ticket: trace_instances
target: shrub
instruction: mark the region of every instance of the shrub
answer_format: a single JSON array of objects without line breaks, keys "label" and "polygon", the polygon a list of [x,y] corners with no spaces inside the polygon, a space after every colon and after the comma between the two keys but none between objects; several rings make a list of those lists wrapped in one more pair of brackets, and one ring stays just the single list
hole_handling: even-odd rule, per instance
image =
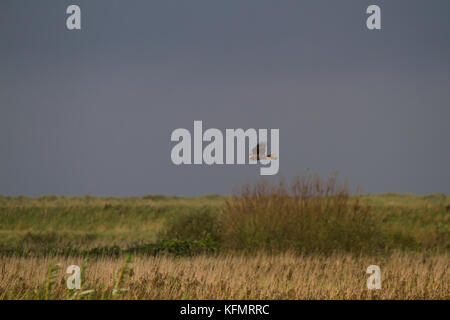
[{"label": "shrub", "polygon": [[189,240],[187,241],[209,239],[215,242],[219,237],[219,227],[217,221],[217,213],[208,207],[203,207],[198,210],[182,213],[172,216],[167,221],[165,227],[159,235],[159,239],[164,240]]},{"label": "shrub", "polygon": [[278,251],[293,250],[305,253],[318,252],[328,254],[335,251],[362,252],[375,253],[373,252],[384,248],[384,239],[378,220],[371,214],[370,207],[362,204],[357,196],[351,197],[349,193],[347,184],[338,182],[335,173],[325,180],[315,174],[307,173],[294,178],[289,187],[283,180],[276,184],[270,184],[266,181],[262,181],[252,186],[246,185],[240,189],[230,198],[226,200],[225,207],[220,217],[220,223],[222,227],[221,243],[225,249],[252,251],[263,249],[270,251]]}]

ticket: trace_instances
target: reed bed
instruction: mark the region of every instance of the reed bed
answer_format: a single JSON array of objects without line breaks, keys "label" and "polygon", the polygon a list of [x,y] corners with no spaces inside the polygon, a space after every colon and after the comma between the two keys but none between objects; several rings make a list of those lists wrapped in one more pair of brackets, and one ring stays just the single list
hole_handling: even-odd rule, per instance
[{"label": "reed bed", "polygon": [[[380,258],[339,254],[330,256],[316,255],[305,256],[287,252],[282,254],[272,255],[261,253],[251,256],[233,255],[184,257],[159,256],[155,257],[136,257],[129,261],[104,257],[89,261],[74,257],[65,258],[53,257],[38,258],[8,257],[0,258],[0,299],[449,299],[449,254],[443,254],[431,256],[418,253],[414,254],[394,253],[389,256]],[[81,290],[68,290],[66,284],[67,275],[65,269],[72,264],[82,266]],[[368,290],[366,282],[369,276],[366,272],[367,267],[372,264],[379,265],[381,269],[382,288],[378,290]]]}]

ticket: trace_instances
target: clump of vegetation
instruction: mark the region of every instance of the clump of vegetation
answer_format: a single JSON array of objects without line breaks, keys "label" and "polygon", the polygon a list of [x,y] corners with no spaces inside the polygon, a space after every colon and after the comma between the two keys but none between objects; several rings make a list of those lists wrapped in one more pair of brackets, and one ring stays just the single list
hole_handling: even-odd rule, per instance
[{"label": "clump of vegetation", "polygon": [[218,241],[221,232],[220,227],[218,224],[218,217],[217,212],[208,207],[202,207],[195,211],[178,214],[180,215],[169,217],[164,227],[159,235],[159,238],[165,240],[171,240],[175,239],[180,240],[199,240],[210,239],[213,241]]},{"label": "clump of vegetation", "polygon": [[384,249],[384,239],[379,220],[372,214],[370,206],[363,204],[357,196],[350,196],[347,184],[338,182],[335,174],[324,180],[315,174],[308,173],[295,177],[289,186],[283,180],[276,184],[270,184],[266,181],[262,181],[252,186],[247,185],[238,190],[233,196],[226,201],[223,213],[220,217],[220,222],[223,229],[221,240],[224,247],[235,250],[255,251],[263,249],[270,251],[278,251],[293,250],[305,253],[318,252],[329,254],[335,251],[374,253]]}]

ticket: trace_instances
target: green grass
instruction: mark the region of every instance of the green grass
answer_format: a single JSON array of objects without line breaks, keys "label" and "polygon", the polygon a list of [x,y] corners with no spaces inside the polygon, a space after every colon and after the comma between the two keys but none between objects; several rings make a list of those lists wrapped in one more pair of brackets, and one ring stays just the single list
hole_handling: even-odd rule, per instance
[{"label": "green grass", "polygon": [[223,197],[211,196],[206,196],[190,198],[178,197],[151,196],[122,198],[80,197],[66,197],[46,196],[35,198],[21,196],[17,197],[8,197],[0,196],[0,252],[31,252],[40,253],[58,250],[87,250],[105,247],[119,247],[124,249],[157,242],[159,232],[167,220],[185,214],[193,213],[205,206],[217,211],[223,201]]},{"label": "green grass", "polygon": [[[0,196],[0,255],[21,254],[37,255],[62,252],[92,254],[114,252],[124,253],[161,252],[167,245],[174,252],[182,252],[205,247],[210,251],[218,250],[225,247],[220,233],[229,226],[220,225],[216,218],[223,214],[225,203],[231,198],[215,195],[188,198],[184,197],[169,197],[158,195],[121,198],[87,196],[79,197],[46,196],[35,198],[22,196],[16,197]],[[378,229],[381,233],[384,247],[395,249],[418,251],[449,251],[450,212],[446,208],[450,203],[450,196],[442,194],[421,195],[391,194],[366,195],[360,196],[360,203],[369,206]],[[270,230],[268,235],[261,238],[267,239],[271,237]]]},{"label": "green grass", "polygon": [[447,208],[450,204],[450,195],[438,193],[427,195],[419,195],[387,193],[389,194],[369,195],[363,196],[364,201],[370,205],[375,216],[382,222],[383,229],[390,241],[399,240],[403,240],[406,247],[411,247],[416,250],[450,250],[450,210]]}]

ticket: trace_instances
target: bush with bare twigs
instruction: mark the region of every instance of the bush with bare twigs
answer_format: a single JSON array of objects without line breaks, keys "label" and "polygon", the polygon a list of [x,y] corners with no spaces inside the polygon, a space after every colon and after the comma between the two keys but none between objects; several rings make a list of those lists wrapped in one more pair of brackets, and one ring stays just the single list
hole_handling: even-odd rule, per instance
[{"label": "bush with bare twigs", "polygon": [[335,251],[342,251],[360,253],[371,253],[383,249],[384,243],[378,220],[371,213],[370,206],[362,204],[358,196],[351,197],[346,183],[340,183],[334,174],[325,179],[320,178],[317,174],[307,173],[294,178],[289,186],[282,180],[276,184],[271,184],[266,181],[262,181],[252,186],[246,185],[238,190],[232,197],[227,200],[223,212],[220,217],[222,229],[222,235],[221,242],[225,249],[252,251],[263,249],[270,251],[283,251],[288,249],[306,253],[312,252],[331,253]]}]

